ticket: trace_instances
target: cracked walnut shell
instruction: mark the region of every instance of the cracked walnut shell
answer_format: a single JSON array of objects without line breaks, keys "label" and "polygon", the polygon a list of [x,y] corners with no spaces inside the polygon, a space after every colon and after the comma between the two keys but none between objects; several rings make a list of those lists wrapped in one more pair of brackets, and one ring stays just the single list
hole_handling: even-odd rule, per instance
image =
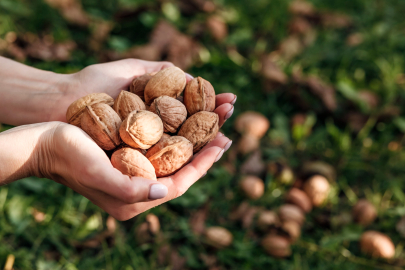
[{"label": "cracked walnut shell", "polygon": [[182,136],[189,140],[193,145],[193,152],[196,153],[215,138],[218,132],[219,128],[218,121],[219,123],[219,118],[217,114],[212,112],[201,111],[193,115],[187,119],[180,129],[178,133],[179,136]]},{"label": "cracked walnut shell", "polygon": [[156,180],[156,176],[154,168],[150,162],[138,149],[134,149],[127,147],[118,150],[114,152],[111,158],[111,162],[114,168],[118,169],[122,173],[129,176],[134,177],[142,177],[147,179]]},{"label": "cracked walnut shell", "polygon": [[119,135],[119,129],[122,122],[120,118],[116,112],[108,105],[104,103],[99,103],[88,106],[86,106],[86,110],[83,114],[81,121],[81,126],[84,131],[104,150],[112,150],[119,146],[121,142]]},{"label": "cracked walnut shell", "polygon": [[123,90],[122,90],[116,99],[114,103],[113,108],[118,114],[121,118],[122,120],[126,119],[129,114],[133,111],[138,110],[146,110],[146,107],[144,103],[139,96],[130,92]]},{"label": "cracked walnut shell", "polygon": [[186,108],[182,102],[176,99],[166,96],[162,96],[155,99],[152,103],[149,109],[152,112],[158,115],[161,119],[163,123],[164,127],[164,132],[176,133],[178,128],[183,124],[187,117],[187,112]]},{"label": "cracked walnut shell", "polygon": [[119,132],[122,140],[131,147],[143,149],[149,149],[153,145],[159,141],[163,134],[163,124],[160,118],[155,114],[151,112],[147,111],[132,111],[128,116],[123,122],[120,127]]},{"label": "cracked walnut shell", "polygon": [[171,137],[165,134],[164,134],[159,142],[151,148],[147,152],[146,156],[152,164],[155,169],[157,177],[162,177],[170,175],[174,173],[190,161],[193,155],[193,147],[192,143],[185,138],[180,136],[173,136]]},{"label": "cracked walnut shell", "polygon": [[212,112],[215,108],[215,91],[210,82],[200,77],[197,77],[187,83],[184,93],[184,103],[190,116],[200,111],[207,111]]},{"label": "cracked walnut shell", "polygon": [[170,67],[165,69],[164,69],[159,72],[150,79],[145,88],[145,93],[144,91],[146,105],[150,105],[153,101],[153,100],[161,96],[165,95],[170,97],[177,98],[182,92],[186,84],[186,79],[185,74],[180,68],[176,67]]},{"label": "cracked walnut shell", "polygon": [[103,103],[107,104],[111,106],[113,105],[114,101],[112,97],[104,93],[94,93],[90,94],[80,98],[74,102],[68,107],[66,115],[67,122],[78,127],[81,127],[81,118],[83,113],[85,112],[86,106],[92,105],[98,103]]}]

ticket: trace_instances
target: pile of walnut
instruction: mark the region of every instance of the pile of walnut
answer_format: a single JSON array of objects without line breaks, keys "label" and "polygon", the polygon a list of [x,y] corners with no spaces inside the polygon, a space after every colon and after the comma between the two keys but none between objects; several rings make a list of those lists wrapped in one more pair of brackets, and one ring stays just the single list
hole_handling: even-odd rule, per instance
[{"label": "pile of walnut", "polygon": [[[104,150],[113,150],[110,163],[125,175],[141,177],[154,180],[158,177],[170,176],[190,161],[193,155],[215,138],[219,128],[219,116],[213,112],[215,108],[215,91],[211,84],[200,77],[195,78],[187,83],[185,73],[177,67],[170,67],[154,74],[146,74],[135,79],[130,86],[130,92],[123,90],[115,100],[107,94],[101,93],[90,94],[79,99],[69,106],[66,116],[68,123],[80,127]],[[183,96],[179,96],[184,92]]]}]

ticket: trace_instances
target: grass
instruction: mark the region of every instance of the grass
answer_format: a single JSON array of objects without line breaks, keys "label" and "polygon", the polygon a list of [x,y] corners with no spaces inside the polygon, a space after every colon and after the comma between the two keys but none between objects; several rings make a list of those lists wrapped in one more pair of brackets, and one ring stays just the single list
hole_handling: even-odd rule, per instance
[{"label": "grass", "polygon": [[[16,258],[14,269],[177,269],[173,263],[158,264],[159,249],[166,244],[185,258],[187,269],[208,269],[201,255],[214,256],[223,269],[402,269],[405,259],[404,240],[395,229],[395,225],[405,213],[404,174],[405,153],[403,149],[405,85],[400,79],[404,71],[405,40],[403,15],[405,11],[405,2],[400,0],[311,1],[317,9],[339,12],[349,15],[353,21],[353,26],[337,29],[316,25],[317,36],[314,43],[290,60],[279,63],[291,80],[285,85],[266,91],[266,81],[260,73],[261,56],[272,52],[289,35],[288,28],[292,16],[288,11],[288,1],[278,0],[239,1],[221,0],[217,12],[226,19],[230,35],[222,42],[216,43],[206,31],[196,37],[205,48],[206,56],[189,69],[190,74],[199,75],[211,81],[217,92],[232,92],[238,96],[235,114],[221,129],[234,141],[234,146],[208,174],[181,197],[149,211],[160,218],[162,235],[160,241],[144,244],[136,243],[135,230],[145,219],[146,213],[125,222],[119,222],[115,234],[92,248],[84,248],[83,243],[105,230],[107,215],[86,199],[63,186],[46,179],[27,178],[0,188],[0,264],[4,264],[8,255],[13,253]],[[240,137],[233,128],[235,117],[247,110],[259,111],[271,121],[271,128],[261,142],[261,151],[264,162],[279,161],[287,162],[297,173],[306,160],[319,160],[329,163],[335,168],[337,177],[327,204],[307,215],[300,240],[293,246],[293,254],[289,259],[279,260],[266,255],[259,244],[261,236],[252,228],[243,228],[241,223],[230,219],[229,215],[245,198],[238,188],[241,164],[250,156],[235,156],[236,145]],[[4,39],[10,30],[20,34],[31,32],[37,35],[51,34],[56,41],[73,40],[78,44],[69,61],[43,61],[28,57],[24,63],[40,68],[64,73],[73,72],[99,61],[101,55],[107,50],[124,51],[132,46],[146,43],[154,25],[161,18],[168,20],[184,33],[190,33],[190,24],[204,22],[208,15],[202,11],[191,15],[181,11],[179,1],[161,3],[137,0],[103,1],[83,0],[84,10],[91,16],[114,22],[114,27],[100,50],[92,50],[87,43],[92,27],[80,27],[67,22],[58,11],[40,0],[30,1],[2,0],[0,4],[0,37]],[[206,226],[219,225],[228,228],[235,238],[231,247],[216,252],[204,245],[200,236],[193,233],[190,224],[190,217],[202,208],[207,210]],[[388,234],[396,245],[396,259],[389,261],[372,259],[359,253],[358,239],[365,229],[375,229]],[[331,112],[327,110],[318,97],[307,89],[292,82],[292,75],[298,68],[306,75],[316,75],[336,89],[337,109]],[[343,213],[349,213],[358,198],[367,198],[378,208],[378,220],[366,228],[351,223],[340,225],[339,219]],[[283,203],[283,196],[289,187],[277,182],[270,172],[261,175],[266,185],[265,196],[248,204],[274,210]],[[311,135],[292,133],[290,122],[296,112],[311,115],[313,122]],[[379,105],[371,109],[357,98],[362,89],[367,89],[378,96]],[[346,116],[347,112],[360,114],[366,117],[366,124],[358,130],[353,130]],[[352,47],[345,43],[351,33],[361,33],[364,40],[360,45]],[[33,216],[33,208],[45,213],[44,221],[38,223]],[[392,108],[399,108],[399,113],[387,116],[383,113]],[[134,13],[128,17],[118,17],[124,11]],[[294,91],[300,92],[299,100],[293,95]]]}]

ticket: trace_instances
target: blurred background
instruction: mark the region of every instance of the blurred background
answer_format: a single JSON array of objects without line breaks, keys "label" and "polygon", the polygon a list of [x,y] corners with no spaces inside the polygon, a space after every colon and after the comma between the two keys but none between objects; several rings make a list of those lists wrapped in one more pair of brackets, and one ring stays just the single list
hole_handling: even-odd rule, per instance
[{"label": "blurred background", "polygon": [[[212,169],[183,196],[125,222],[117,222],[87,200],[66,187],[45,179],[28,178],[3,187],[0,191],[0,265],[6,269],[120,269],[124,270],[149,269],[401,269],[405,266],[405,180],[405,153],[404,149],[405,113],[402,109],[405,102],[405,1],[401,0],[294,0],[214,0],[116,0],[0,0],[0,54],[34,67],[61,73],[72,73],[92,64],[131,57],[152,60],[170,61],[191,74],[205,78],[211,82],[217,93],[232,92],[238,96],[234,115],[221,130],[233,140],[233,146]],[[374,241],[360,244],[361,234],[371,229],[387,235]],[[3,125],[2,130],[12,127]]]}]

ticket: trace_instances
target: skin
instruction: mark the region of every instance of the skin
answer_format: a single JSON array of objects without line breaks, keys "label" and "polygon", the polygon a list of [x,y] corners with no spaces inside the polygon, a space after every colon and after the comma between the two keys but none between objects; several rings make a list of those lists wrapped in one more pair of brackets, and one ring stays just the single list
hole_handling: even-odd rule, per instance
[{"label": "skin", "polygon": [[[0,122],[18,126],[0,134],[0,186],[25,177],[34,176],[51,179],[72,189],[84,196],[118,220],[127,220],[151,208],[180,196],[193,184],[218,160],[231,144],[230,140],[220,133],[193,158],[192,162],[170,177],[159,178],[157,181],[167,187],[167,196],[154,200],[149,199],[150,188],[158,182],[143,178],[127,176],[113,168],[107,156],[83,130],[66,123],[66,110],[73,101],[90,93],[104,92],[116,99],[121,89],[127,89],[133,78],[147,73],[154,72],[173,65],[168,62],[153,62],[134,59],[129,59],[90,66],[75,74],[58,74],[29,67],[0,56]],[[219,115],[221,126],[232,113],[236,96],[229,93],[217,95],[215,112]],[[186,76],[188,81],[193,78]]]}]

